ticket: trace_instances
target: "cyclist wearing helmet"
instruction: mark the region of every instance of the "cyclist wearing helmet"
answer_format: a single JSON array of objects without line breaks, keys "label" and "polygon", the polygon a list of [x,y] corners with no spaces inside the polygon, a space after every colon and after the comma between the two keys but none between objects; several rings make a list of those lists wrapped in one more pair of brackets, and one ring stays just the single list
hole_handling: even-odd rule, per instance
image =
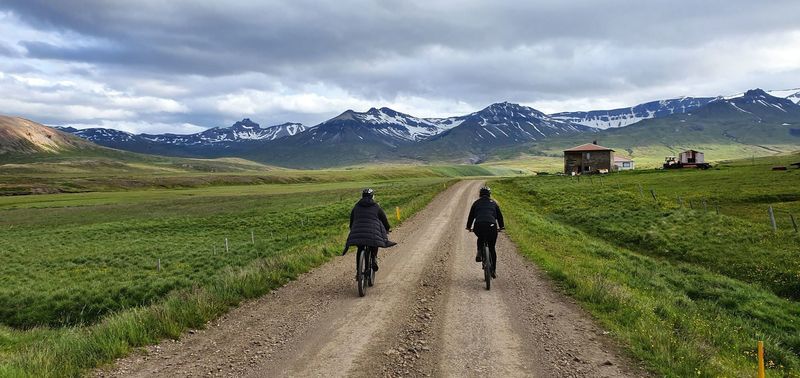
[{"label": "cyclist wearing helmet", "polygon": [[364,246],[369,247],[372,257],[373,270],[378,271],[377,260],[377,252],[379,247],[387,248],[397,244],[388,239],[388,233],[391,229],[386,215],[382,208],[374,200],[374,189],[367,188],[362,191],[362,199],[356,203],[350,214],[350,231],[343,254],[347,252],[347,249],[351,246]]},{"label": "cyclist wearing helmet", "polygon": [[481,249],[484,241],[488,243],[492,259],[494,262],[493,266],[492,277],[496,279],[495,269],[497,265],[496,251],[495,247],[497,239],[498,229],[504,229],[504,220],[500,208],[496,202],[490,198],[491,192],[489,187],[483,186],[479,192],[479,198],[472,205],[468,218],[466,229],[475,233],[477,237],[477,247],[476,262],[482,262]]}]

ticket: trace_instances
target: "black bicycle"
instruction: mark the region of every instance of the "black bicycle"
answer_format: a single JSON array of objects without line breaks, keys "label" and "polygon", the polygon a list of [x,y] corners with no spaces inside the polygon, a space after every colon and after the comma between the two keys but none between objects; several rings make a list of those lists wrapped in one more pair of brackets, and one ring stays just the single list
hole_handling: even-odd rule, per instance
[{"label": "black bicycle", "polygon": [[[484,241],[484,242],[481,248],[482,262],[482,267],[484,274],[484,278],[485,282],[486,290],[490,290],[491,287],[492,273],[494,269],[495,262],[492,258],[489,247],[488,242]],[[498,232],[504,231],[503,229],[499,229]],[[475,232],[471,229],[469,229],[470,232]]]},{"label": "black bicycle", "polygon": [[375,276],[375,272],[372,268],[373,264],[373,257],[369,247],[365,246],[359,246],[356,257],[356,278],[359,296],[363,297],[366,293],[366,286],[370,287],[374,285]]}]

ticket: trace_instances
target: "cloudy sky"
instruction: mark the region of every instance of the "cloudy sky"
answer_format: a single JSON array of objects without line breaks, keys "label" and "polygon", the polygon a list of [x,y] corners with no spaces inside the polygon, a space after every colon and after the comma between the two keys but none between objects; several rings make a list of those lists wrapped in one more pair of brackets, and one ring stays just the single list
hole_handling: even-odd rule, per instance
[{"label": "cloudy sky", "polygon": [[783,89],[800,87],[800,0],[758,2],[749,0],[670,1],[432,1],[305,1],[206,1],[0,0],[0,114],[20,115],[50,125],[103,126],[134,132],[195,132],[248,117],[265,126],[290,121],[313,125],[346,110],[385,106],[417,116],[433,117],[465,114],[497,101],[521,102],[546,112],[613,108],[682,95],[705,96],[733,94],[750,88]]}]

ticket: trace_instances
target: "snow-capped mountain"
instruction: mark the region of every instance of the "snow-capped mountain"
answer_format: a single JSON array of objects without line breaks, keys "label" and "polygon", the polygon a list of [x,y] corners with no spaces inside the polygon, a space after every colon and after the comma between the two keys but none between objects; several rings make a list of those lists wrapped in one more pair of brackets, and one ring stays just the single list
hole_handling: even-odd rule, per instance
[{"label": "snow-capped mountain", "polygon": [[[797,104],[800,104],[800,88],[792,88],[794,89],[771,90],[762,90],[767,94],[771,96],[781,98],[785,98]],[[725,99],[732,99],[744,96],[747,92],[744,92],[722,97]]]},{"label": "snow-capped mountain", "polygon": [[628,108],[622,108],[610,110],[601,110],[574,112],[565,112],[552,114],[551,117],[561,120],[601,129],[604,129],[627,126],[645,119],[657,118],[675,114],[686,113],[690,112],[694,109],[701,107],[716,99],[715,97],[682,97],[680,98],[648,102]]},{"label": "snow-capped mountain", "polygon": [[286,123],[265,128],[247,118],[246,118],[228,127],[215,127],[199,133],[186,135],[170,134],[140,134],[141,137],[152,142],[173,144],[186,146],[195,145],[204,145],[228,142],[264,140],[273,140],[297,134],[306,130],[304,125],[297,123]]},{"label": "snow-capped mountain", "polygon": [[72,127],[63,127],[55,126],[56,129],[75,135],[82,138],[100,144],[104,144],[101,142],[133,142],[138,140],[138,136],[134,134],[114,129],[102,128],[76,129]]},{"label": "snow-capped mountain", "polygon": [[[788,98],[783,96],[779,97],[761,89],[753,89],[738,95],[719,98],[708,105],[703,111],[712,111],[726,109],[733,109],[739,112],[762,118],[773,116],[777,116],[781,117],[785,114],[800,114],[800,105]],[[779,95],[785,94],[777,91],[770,91]]]},{"label": "snow-capped mountain", "polygon": [[100,144],[134,142],[143,142],[143,141],[181,146],[210,145],[228,142],[265,140],[273,140],[297,134],[306,130],[305,126],[299,123],[286,123],[265,128],[247,118],[228,127],[215,127],[199,133],[182,135],[169,133],[163,134],[134,134],[118,130],[106,128],[98,128],[76,129],[72,127],[56,127],[59,129]]},{"label": "snow-capped mountain", "polygon": [[427,119],[414,117],[382,106],[380,109],[372,108],[362,113],[349,110],[336,117],[322,123],[311,132],[311,139],[317,141],[324,141],[337,133],[342,126],[353,128],[354,135],[362,140],[370,134],[402,142],[413,142],[427,139],[446,130],[459,125],[461,121],[458,117],[442,119],[431,118]]},{"label": "snow-capped mountain", "polygon": [[422,141],[459,125],[463,120],[457,117],[443,119],[431,118],[427,119],[414,117],[388,108],[372,108],[365,112],[356,112],[352,110],[348,110],[341,114],[312,128],[301,136],[302,143],[318,144],[323,143],[354,143],[377,142],[392,147],[402,144]]},{"label": "snow-capped mountain", "polygon": [[379,141],[384,144],[394,146],[412,142],[418,142],[442,137],[446,135],[467,133],[476,143],[486,139],[487,145],[502,144],[535,140],[558,134],[593,130],[592,128],[555,119],[535,109],[512,103],[505,102],[491,105],[480,111],[463,116],[446,118],[418,118],[386,108],[374,109],[361,113],[350,110],[309,130],[302,138],[309,143],[350,142]]},{"label": "snow-capped mountain", "polygon": [[484,139],[506,140],[516,142],[531,141],[567,133],[594,131],[592,127],[566,121],[549,116],[533,108],[508,102],[493,104],[477,112],[464,116],[460,128],[465,130],[468,125],[475,140]]}]

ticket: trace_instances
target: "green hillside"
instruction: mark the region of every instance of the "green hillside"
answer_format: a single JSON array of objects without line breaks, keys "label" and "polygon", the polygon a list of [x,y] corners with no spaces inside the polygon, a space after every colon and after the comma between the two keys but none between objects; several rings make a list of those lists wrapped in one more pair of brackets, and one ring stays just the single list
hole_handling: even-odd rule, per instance
[{"label": "green hillside", "polygon": [[[497,151],[496,159],[524,159],[526,155],[557,159],[562,157],[562,151],[571,147],[596,140],[601,145],[615,149],[617,154],[628,156],[635,160],[638,167],[649,167],[660,166],[665,156],[675,155],[687,149],[696,149],[705,153],[706,160],[713,161],[740,159],[772,155],[800,150],[800,107],[787,100],[773,97],[758,91],[750,91],[756,93],[736,99],[713,102],[693,112],[645,120],[626,127],[609,129],[591,134],[583,134],[552,138],[522,147]],[[559,166],[555,163],[545,165],[550,171]]]}]

